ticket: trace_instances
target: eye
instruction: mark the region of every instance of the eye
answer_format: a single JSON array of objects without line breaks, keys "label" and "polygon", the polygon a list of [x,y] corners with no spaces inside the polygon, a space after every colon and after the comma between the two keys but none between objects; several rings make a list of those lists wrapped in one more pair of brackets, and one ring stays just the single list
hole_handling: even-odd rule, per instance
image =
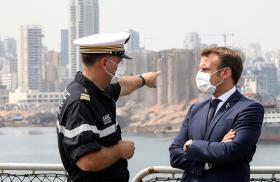
[{"label": "eye", "polygon": [[206,68],[203,68],[202,67],[201,72],[208,73],[209,73],[210,70]]}]

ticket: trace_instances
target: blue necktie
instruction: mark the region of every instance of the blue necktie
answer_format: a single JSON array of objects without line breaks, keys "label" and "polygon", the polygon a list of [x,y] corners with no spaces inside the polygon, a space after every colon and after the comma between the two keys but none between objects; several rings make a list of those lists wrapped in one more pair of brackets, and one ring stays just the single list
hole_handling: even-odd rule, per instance
[{"label": "blue necktie", "polygon": [[208,113],[207,122],[207,127],[208,127],[215,114],[216,110],[218,105],[221,100],[219,99],[212,99],[210,103],[210,108]]}]

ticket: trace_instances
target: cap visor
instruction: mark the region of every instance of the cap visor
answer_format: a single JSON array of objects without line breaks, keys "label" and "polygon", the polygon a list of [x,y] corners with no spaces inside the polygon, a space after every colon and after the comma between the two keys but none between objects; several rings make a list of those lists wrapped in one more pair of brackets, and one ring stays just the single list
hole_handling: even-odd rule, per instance
[{"label": "cap visor", "polygon": [[128,59],[132,59],[132,58],[124,54],[120,56],[121,58]]}]

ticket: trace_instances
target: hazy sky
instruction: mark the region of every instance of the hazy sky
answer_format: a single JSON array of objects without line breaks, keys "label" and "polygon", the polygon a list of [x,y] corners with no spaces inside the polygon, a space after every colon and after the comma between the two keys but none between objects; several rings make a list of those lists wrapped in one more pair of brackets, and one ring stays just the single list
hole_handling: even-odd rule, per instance
[{"label": "hazy sky", "polygon": [[[245,47],[252,42],[260,42],[264,50],[277,48],[280,49],[280,9],[280,0],[168,0],[99,0],[100,10],[100,22],[101,32],[108,32],[125,31],[132,29],[140,32],[141,40],[141,45],[149,49],[157,50],[182,47],[184,38],[186,32],[197,32],[201,34],[212,34],[233,33],[235,37],[229,37],[228,43],[235,46],[240,45]],[[68,0],[0,0],[0,34],[2,38],[9,36],[18,38],[19,32],[19,26],[25,24],[38,24],[42,25],[44,32],[44,43],[51,49],[59,50],[60,38],[60,29],[64,28],[68,28]],[[215,42],[221,44],[223,40],[221,36],[202,36],[202,42]]]}]

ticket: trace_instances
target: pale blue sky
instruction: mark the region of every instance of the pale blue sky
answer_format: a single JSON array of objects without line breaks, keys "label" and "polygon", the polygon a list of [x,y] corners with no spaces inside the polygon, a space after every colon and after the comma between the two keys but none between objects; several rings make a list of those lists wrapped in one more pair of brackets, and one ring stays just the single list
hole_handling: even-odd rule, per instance
[{"label": "pale blue sky", "polygon": [[[150,49],[156,50],[182,47],[185,32],[197,32],[203,34],[207,34],[234,33],[234,37],[229,38],[229,43],[235,45],[240,45],[245,47],[252,42],[260,42],[265,50],[277,48],[280,49],[280,13],[279,9],[280,5],[280,0],[168,0],[100,0],[100,20],[101,32],[107,32],[126,31],[133,28],[141,33],[141,44]],[[23,24],[41,24],[45,33],[44,43],[51,49],[59,50],[60,33],[60,29],[68,27],[68,0],[0,0],[0,31],[1,37],[10,36],[17,37],[19,33],[19,26]],[[215,41],[222,44],[222,36],[211,37],[203,36],[202,41]]]}]

